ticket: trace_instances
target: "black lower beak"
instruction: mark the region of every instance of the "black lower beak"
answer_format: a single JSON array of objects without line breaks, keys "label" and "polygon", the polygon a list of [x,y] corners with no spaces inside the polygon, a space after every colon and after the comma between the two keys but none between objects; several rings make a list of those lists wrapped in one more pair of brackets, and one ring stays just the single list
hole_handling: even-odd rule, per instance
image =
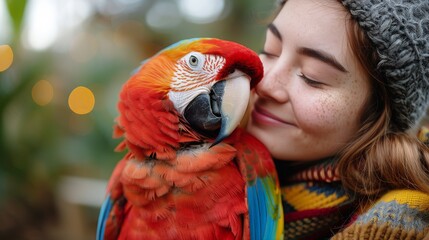
[{"label": "black lower beak", "polygon": [[209,137],[216,137],[221,127],[222,123],[221,108],[222,102],[222,98],[224,93],[225,81],[220,81],[215,84],[212,88],[210,94],[201,94],[192,100],[186,108],[184,112],[184,116],[187,121],[191,126],[191,127],[204,136]]},{"label": "black lower beak", "polygon": [[185,109],[183,115],[193,130],[206,137],[214,139],[212,146],[217,144],[227,137],[239,126],[240,122],[244,115],[249,101],[250,93],[250,77],[238,69],[230,74],[223,80],[216,82],[208,92],[199,95],[192,100]]}]

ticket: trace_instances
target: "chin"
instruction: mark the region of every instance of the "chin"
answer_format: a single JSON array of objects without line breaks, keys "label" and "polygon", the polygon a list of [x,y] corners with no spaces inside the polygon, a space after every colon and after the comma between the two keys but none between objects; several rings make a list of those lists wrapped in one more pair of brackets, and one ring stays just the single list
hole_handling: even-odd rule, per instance
[{"label": "chin", "polygon": [[258,126],[252,125],[251,120],[247,126],[247,131],[254,136],[266,146],[269,151],[272,155],[276,152],[276,149],[282,148],[276,144],[280,143],[279,142],[273,133],[270,133],[269,131],[259,128]]},{"label": "chin", "polygon": [[274,132],[261,128],[256,125],[252,125],[250,121],[247,127],[247,131],[261,141],[266,147],[269,151],[272,157],[277,160],[288,161],[313,161],[318,159],[317,154],[306,147],[304,151],[300,145],[294,144],[296,141],[291,139],[287,139],[287,133],[283,132],[279,129]]}]

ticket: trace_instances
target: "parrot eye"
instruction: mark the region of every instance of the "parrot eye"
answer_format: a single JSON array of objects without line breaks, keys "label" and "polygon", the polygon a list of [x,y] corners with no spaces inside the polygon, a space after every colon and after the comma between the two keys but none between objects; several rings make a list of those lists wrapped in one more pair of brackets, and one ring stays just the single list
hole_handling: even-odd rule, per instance
[{"label": "parrot eye", "polygon": [[198,58],[196,56],[192,55],[191,55],[189,59],[189,64],[192,66],[196,66],[194,67],[198,66]]},{"label": "parrot eye", "polygon": [[184,59],[189,67],[194,70],[201,70],[203,67],[205,60],[205,56],[202,54],[198,52],[192,52],[184,57],[186,58]]}]

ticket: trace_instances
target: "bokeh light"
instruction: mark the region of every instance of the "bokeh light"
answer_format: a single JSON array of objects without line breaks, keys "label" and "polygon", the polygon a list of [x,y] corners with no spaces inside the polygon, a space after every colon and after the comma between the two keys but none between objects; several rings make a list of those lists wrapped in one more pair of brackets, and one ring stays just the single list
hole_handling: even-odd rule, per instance
[{"label": "bokeh light", "polygon": [[68,99],[68,103],[70,108],[74,113],[82,115],[85,114],[89,113],[93,110],[95,103],[95,98],[93,92],[89,89],[85,87],[81,86],[79,86],[74,89],[70,94]]},{"label": "bokeh light", "polygon": [[[30,10],[27,15],[25,21],[25,29],[23,33],[24,38],[22,38],[25,47],[29,47],[36,50],[43,50],[49,47],[57,38],[60,31],[58,24],[59,14],[56,7],[57,7],[52,0],[40,0],[38,1],[29,1],[29,6],[28,6]],[[39,27],[43,26],[43,30]]]},{"label": "bokeh light", "polygon": [[7,70],[11,65],[13,61],[13,53],[12,48],[8,45],[0,45],[0,72]]},{"label": "bokeh light", "polygon": [[11,21],[9,13],[7,10],[6,4],[5,1],[0,1],[0,42],[3,43],[10,43],[12,31]]},{"label": "bokeh light", "polygon": [[80,26],[82,22],[90,16],[94,10],[91,1],[81,0],[64,0],[60,1],[54,0],[30,0],[28,3],[27,9],[23,24],[23,32],[21,40],[26,48],[32,49],[38,51],[45,50],[55,44],[64,44],[60,41],[66,41],[69,34],[72,34],[75,29]]},{"label": "bokeh light", "polygon": [[174,27],[180,24],[181,20],[179,12],[177,6],[174,2],[166,1],[157,1],[148,12],[146,16],[146,21],[149,26],[156,29],[169,29]]},{"label": "bokeh light", "polygon": [[53,98],[53,94],[54,92],[52,84],[49,81],[45,80],[40,80],[33,86],[32,91],[32,98],[35,103],[41,106],[44,106],[50,103]]},{"label": "bokeh light", "polygon": [[179,9],[186,19],[191,22],[199,24],[205,24],[213,22],[219,19],[223,12],[225,5],[224,0],[181,0],[178,1]]}]

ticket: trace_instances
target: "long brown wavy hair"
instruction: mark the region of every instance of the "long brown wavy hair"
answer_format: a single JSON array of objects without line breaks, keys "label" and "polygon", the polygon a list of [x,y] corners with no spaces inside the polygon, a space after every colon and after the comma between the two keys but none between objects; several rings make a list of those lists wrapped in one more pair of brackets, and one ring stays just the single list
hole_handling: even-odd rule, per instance
[{"label": "long brown wavy hair", "polygon": [[350,18],[347,23],[349,46],[359,65],[370,80],[372,86],[371,91],[371,97],[367,100],[361,116],[361,126],[355,137],[341,152],[339,156],[339,171],[344,187],[359,196],[369,199],[374,199],[390,189],[414,189],[429,193],[429,147],[422,143],[413,133],[395,132],[391,126],[391,107],[389,103],[389,93],[385,86],[383,76],[377,71],[378,54],[368,38],[356,21]]}]

